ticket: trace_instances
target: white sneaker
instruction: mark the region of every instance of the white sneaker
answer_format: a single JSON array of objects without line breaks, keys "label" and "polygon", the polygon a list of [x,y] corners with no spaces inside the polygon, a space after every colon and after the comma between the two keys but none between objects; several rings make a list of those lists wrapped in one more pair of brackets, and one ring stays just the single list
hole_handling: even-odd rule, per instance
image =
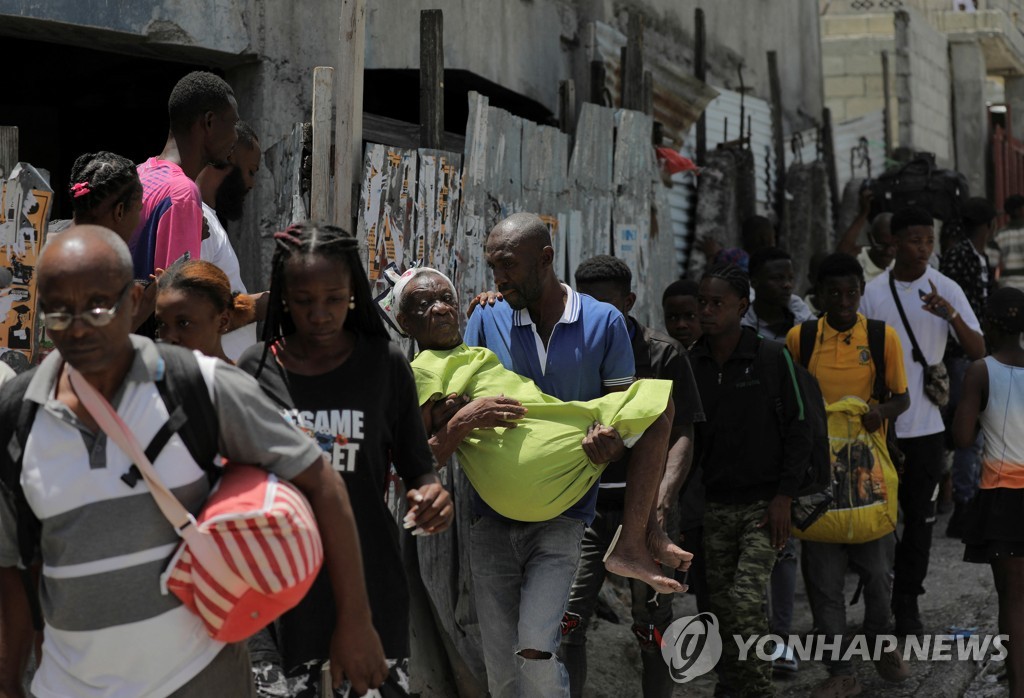
[{"label": "white sneaker", "polygon": [[793,673],[797,672],[799,668],[799,662],[792,649],[787,645],[784,649],[782,656],[772,661],[772,670]]}]

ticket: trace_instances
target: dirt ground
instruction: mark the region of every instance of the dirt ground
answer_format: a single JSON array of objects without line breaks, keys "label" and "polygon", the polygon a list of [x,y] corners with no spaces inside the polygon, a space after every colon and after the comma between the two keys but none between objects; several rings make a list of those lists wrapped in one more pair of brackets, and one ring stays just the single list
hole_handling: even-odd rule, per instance
[{"label": "dirt ground", "polygon": [[[978,634],[997,633],[997,599],[988,566],[962,562],[963,544],[944,536],[947,516],[941,516],[936,524],[929,575],[925,585],[928,592],[919,600],[926,633],[944,634],[949,627],[976,628]],[[588,679],[585,695],[594,698],[616,698],[641,695],[639,650],[631,634],[627,589],[614,584],[606,584],[603,594],[621,621],[617,624],[596,618],[588,635]],[[910,660],[912,677],[900,685],[883,682],[869,662],[857,668],[863,689],[862,696],[909,698],[913,696],[991,698],[1008,695],[1005,682],[998,679],[1003,667],[999,662],[931,662]],[[815,685],[827,678],[827,671],[819,662],[802,662],[796,674],[776,675],[775,684],[780,696],[808,696]],[[812,619],[802,579],[798,579],[792,632],[807,635],[812,629]],[[713,672],[676,688],[675,696],[709,697],[713,695],[715,681]],[[693,595],[684,595],[673,600],[677,618],[696,614],[696,604]],[[854,633],[863,619],[863,602],[848,610],[848,627]],[[850,573],[847,577],[847,599],[851,598],[856,587],[856,577]]]}]

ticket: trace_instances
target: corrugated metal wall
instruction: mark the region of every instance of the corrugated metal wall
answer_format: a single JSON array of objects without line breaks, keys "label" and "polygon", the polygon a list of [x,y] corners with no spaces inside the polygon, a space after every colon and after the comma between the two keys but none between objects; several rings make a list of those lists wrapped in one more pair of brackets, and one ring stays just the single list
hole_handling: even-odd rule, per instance
[{"label": "corrugated metal wall", "polygon": [[[712,150],[720,144],[740,139],[741,112],[742,113],[743,133],[747,134],[749,125],[750,146],[755,160],[757,207],[760,214],[771,211],[775,158],[772,142],[771,109],[767,101],[747,95],[741,99],[740,93],[717,88],[720,93],[705,109],[707,149]],[[669,194],[677,263],[680,275],[685,269],[689,254],[688,246],[692,235],[696,182],[693,173],[684,173],[673,176],[674,185]],[[687,133],[681,153],[693,159],[696,145],[696,127],[692,127]]]},{"label": "corrugated metal wall", "polygon": [[[840,192],[844,191],[845,186],[850,180],[878,176],[886,169],[883,110],[879,110],[858,118],[840,123],[834,129],[835,152],[836,156],[837,176]],[[866,141],[866,153],[861,152],[860,141],[863,137]],[[858,151],[851,156],[854,149]]]}]

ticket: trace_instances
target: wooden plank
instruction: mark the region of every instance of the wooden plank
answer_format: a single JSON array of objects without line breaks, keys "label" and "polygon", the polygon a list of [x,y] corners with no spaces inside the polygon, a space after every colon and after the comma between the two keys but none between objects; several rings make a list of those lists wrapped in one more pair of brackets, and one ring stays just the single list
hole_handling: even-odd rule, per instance
[{"label": "wooden plank", "polygon": [[554,264],[556,272],[562,280],[571,283],[571,270],[567,268],[566,243],[563,217],[568,206],[568,178],[569,136],[552,127],[539,125],[524,120],[522,147],[522,209],[536,213],[545,221],[551,234],[555,257]]},{"label": "wooden plank", "polygon": [[663,325],[663,317],[660,301],[662,293],[667,286],[681,276],[676,257],[672,219],[671,190],[659,177],[652,181],[652,202],[651,227],[648,248],[646,277],[634,285],[642,285],[649,293],[646,310],[649,324],[660,329]]},{"label": "wooden plank", "polygon": [[650,245],[652,197],[652,179],[658,173],[650,141],[654,123],[650,116],[634,110],[621,110],[616,113],[616,130],[614,150],[613,184],[615,195],[612,215],[613,223],[612,249],[615,256],[625,261],[632,271],[634,278],[633,290],[638,295],[633,314],[641,323],[652,324],[651,299],[657,295],[648,288],[647,269],[651,252]]},{"label": "wooden plank", "polygon": [[840,206],[840,198],[838,184],[837,165],[834,144],[831,110],[826,107],[822,113],[822,156],[826,167],[828,184],[833,220],[838,215]]},{"label": "wooden plank", "polygon": [[643,75],[642,104],[642,111],[649,116],[654,116],[654,88],[653,73],[650,71],[644,71]]},{"label": "wooden plank", "polygon": [[613,165],[615,126],[615,110],[587,103],[582,106],[578,122],[576,139],[569,167],[569,187],[571,194],[571,209],[580,212],[579,226],[570,226],[567,244],[568,266],[573,270],[582,260],[598,254],[611,254],[611,221],[612,203],[615,193],[613,187]]},{"label": "wooden plank", "polygon": [[[694,76],[702,82],[706,82],[707,73],[706,52],[706,30],[704,10],[698,6],[695,10],[694,68]],[[706,146],[706,118],[703,112],[697,122],[696,141],[696,156],[698,165],[704,165],[707,151]]]},{"label": "wooden plank", "polygon": [[[891,156],[892,148],[890,97],[889,56],[888,51],[882,50],[881,55],[883,94],[883,122],[884,134],[885,154],[887,158]],[[881,166],[883,170],[885,166],[883,162]]]},{"label": "wooden plank", "polygon": [[0,178],[6,179],[13,170],[19,159],[19,131],[17,126],[0,126]]},{"label": "wooden plank", "polygon": [[784,214],[785,194],[785,147],[783,133],[783,119],[781,90],[776,51],[767,51],[767,57],[772,113],[772,136],[775,158],[775,180],[773,189],[775,196],[774,207],[777,218],[780,222]]},{"label": "wooden plank", "polygon": [[522,210],[522,171],[521,156],[523,121],[503,110],[490,107],[486,98],[472,91],[469,96],[469,110],[463,174],[463,207],[461,213],[456,286],[462,299],[467,300],[479,292],[493,287],[493,279],[485,266],[484,247],[487,235],[496,223],[512,213]]},{"label": "wooden plank", "polygon": [[575,134],[576,124],[576,102],[575,83],[572,79],[561,81],[559,87],[559,122],[561,130],[571,137]]},{"label": "wooden plank", "polygon": [[644,80],[643,51],[643,17],[637,12],[629,12],[627,35],[627,43],[624,49],[621,71],[622,77],[622,89],[621,104],[624,109],[642,110],[644,106],[643,84]]},{"label": "wooden plank", "polygon": [[444,63],[443,40],[443,12],[439,9],[421,10],[420,17],[420,112],[421,146],[433,149],[444,149]]},{"label": "wooden plank", "polygon": [[[364,142],[380,143],[395,147],[409,149],[416,149],[420,147],[421,132],[418,124],[412,123],[370,113],[364,112],[363,117],[363,136]],[[448,132],[444,132],[444,142],[448,150],[452,152],[462,152],[465,146],[465,135]]]},{"label": "wooden plank", "polygon": [[601,105],[605,105],[606,77],[606,68],[603,60],[591,60],[589,101],[594,104]]},{"label": "wooden plank", "polygon": [[330,180],[331,168],[330,157],[332,133],[334,71],[332,67],[314,67],[312,114],[312,158],[310,200],[310,217],[317,221],[329,221],[329,204],[332,191]]},{"label": "wooden plank", "polygon": [[486,161],[487,110],[488,104],[487,98],[475,92],[470,92],[469,97],[466,142],[464,149],[462,189],[462,207],[458,223],[457,264],[456,276],[453,280],[464,305],[484,285],[486,265],[483,259],[483,247],[488,230],[483,215],[486,197],[483,187],[484,172]]},{"label": "wooden plank", "polygon": [[337,106],[334,175],[334,205],[333,222],[348,230],[354,229],[363,158],[362,145],[363,76],[365,54],[365,18],[366,0],[341,0],[340,23],[340,45],[337,51],[339,66],[339,75],[335,76],[335,102]]}]

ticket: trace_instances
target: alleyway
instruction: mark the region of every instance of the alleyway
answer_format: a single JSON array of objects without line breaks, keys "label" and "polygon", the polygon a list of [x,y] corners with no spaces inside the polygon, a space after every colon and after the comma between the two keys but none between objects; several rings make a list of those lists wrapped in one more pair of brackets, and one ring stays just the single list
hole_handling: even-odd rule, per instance
[{"label": "alleyway", "polygon": [[[926,593],[921,599],[920,606],[927,633],[945,633],[947,627],[976,628],[978,634],[997,633],[997,602],[989,567],[962,562],[963,544],[944,537],[947,515],[938,518]],[[1005,684],[996,679],[1002,668],[1001,663],[977,665],[973,662],[921,662],[911,660],[912,678],[896,686],[882,681],[872,666],[866,664],[858,668],[858,676],[864,688],[862,696],[893,698],[924,696],[931,698],[995,698],[1008,695]],[[607,698],[638,695],[640,663],[637,646],[629,631],[629,607],[618,602],[616,594],[605,594],[622,621],[619,625],[597,619],[590,635],[589,673],[586,696],[594,698]],[[792,676],[775,676],[779,696],[807,696],[815,685],[828,677],[823,665],[808,661]],[[801,634],[811,632],[812,620],[802,580],[798,582],[793,631]],[[677,688],[675,696],[709,698],[713,695],[715,680],[711,674]],[[675,601],[676,617],[696,614],[695,598],[689,595]],[[850,611],[848,616],[851,630],[856,630],[863,615],[862,603]],[[856,576],[847,576],[847,598],[851,598],[856,586]]]}]

